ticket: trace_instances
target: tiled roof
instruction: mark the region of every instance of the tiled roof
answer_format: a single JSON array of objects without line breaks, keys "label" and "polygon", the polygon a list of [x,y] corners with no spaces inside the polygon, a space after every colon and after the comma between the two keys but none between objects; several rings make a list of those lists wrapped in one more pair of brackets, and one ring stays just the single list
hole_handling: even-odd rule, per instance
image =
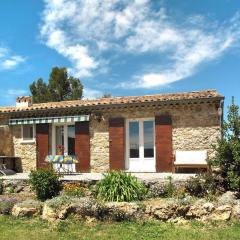
[{"label": "tiled roof", "polygon": [[34,104],[31,106],[23,108],[9,107],[0,107],[0,113],[20,112],[23,111],[32,111],[52,109],[58,109],[80,107],[108,106],[115,105],[119,105],[136,103],[159,102],[175,101],[205,99],[212,99],[216,98],[220,99],[224,97],[214,90],[202,90],[204,91],[185,92],[181,93],[161,94],[152,95],[136,96],[119,97],[107,98],[103,98],[91,100],[86,99],[82,100],[65,101],[57,102],[50,102],[46,103]]}]

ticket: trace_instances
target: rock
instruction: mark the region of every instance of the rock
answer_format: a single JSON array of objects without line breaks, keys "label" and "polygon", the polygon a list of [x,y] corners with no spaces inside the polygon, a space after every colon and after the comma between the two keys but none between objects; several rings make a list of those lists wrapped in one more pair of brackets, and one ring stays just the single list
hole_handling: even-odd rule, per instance
[{"label": "rock", "polygon": [[32,217],[37,216],[41,214],[42,206],[42,204],[38,201],[30,200],[32,201],[29,200],[25,201],[18,203],[15,204],[12,210],[12,215],[16,216],[17,217]]},{"label": "rock", "polygon": [[185,217],[190,208],[190,205],[177,205],[175,213],[176,216]]},{"label": "rock", "polygon": [[178,207],[175,203],[171,201],[167,201],[162,199],[158,199],[147,202],[149,201],[146,201],[145,206],[146,204],[146,209],[145,213],[149,215],[151,217],[152,215],[152,217],[162,221],[166,221],[174,216],[176,212],[177,207]]},{"label": "rock", "polygon": [[25,190],[27,186],[29,190],[29,187],[26,181],[27,180],[18,180],[14,179],[16,180],[4,180],[2,185],[3,187],[4,192],[9,193],[19,193],[23,191],[25,191]]},{"label": "rock", "polygon": [[201,218],[209,213],[207,207],[208,206],[205,206],[206,203],[204,199],[200,199],[197,201],[192,205],[190,207],[187,213],[186,214],[186,218],[189,219],[199,219]]},{"label": "rock", "polygon": [[77,216],[85,219],[87,217],[99,218],[102,213],[100,207],[100,205],[94,200],[90,198],[85,197],[81,198],[69,198],[63,199],[65,198],[60,196],[52,199],[44,203],[43,212],[42,218],[47,220],[49,221],[53,221],[57,219],[61,219],[62,220],[67,218],[69,214],[73,214]]},{"label": "rock", "polygon": [[145,205],[144,207],[140,206],[136,203],[132,202],[128,203],[129,202],[109,202],[104,204],[106,209],[107,209],[110,215],[115,211],[119,211],[126,215],[126,217],[130,217],[135,218],[139,217],[142,212],[143,214],[143,208],[145,208]]},{"label": "rock", "polygon": [[203,205],[203,209],[207,210],[206,211],[206,212],[211,213],[214,209],[215,208],[213,203],[208,202]]},{"label": "rock", "polygon": [[233,205],[235,204],[237,199],[236,194],[235,192],[227,191],[227,192],[221,195],[218,199],[218,201],[219,205],[223,205],[228,204]]},{"label": "rock", "polygon": [[81,197],[83,198],[76,199],[76,201],[71,204],[68,212],[76,214],[78,216],[83,217],[85,218],[86,216],[93,217],[98,217],[98,211],[100,211],[99,207],[101,206],[97,203],[97,201],[88,197]]},{"label": "rock", "polygon": [[202,216],[206,214],[206,211],[202,209],[202,207],[198,205],[194,205],[190,207],[188,212],[186,214],[186,218],[191,219],[198,219],[202,217]]},{"label": "rock", "polygon": [[43,207],[42,218],[43,219],[49,221],[56,221],[54,220],[58,219],[58,214],[56,210],[57,209],[54,209],[49,206],[47,206],[49,205],[45,203]]},{"label": "rock", "polygon": [[235,220],[240,220],[240,200],[238,200],[237,204],[234,205],[232,209],[232,214],[231,218]]},{"label": "rock", "polygon": [[25,186],[23,186],[19,185],[21,186],[16,186],[16,188],[14,190],[15,193],[19,193],[23,191],[24,187]]},{"label": "rock", "polygon": [[216,209],[213,213],[209,218],[210,220],[221,221],[226,221],[230,220],[232,211],[232,207],[229,205],[223,205],[216,208]]}]

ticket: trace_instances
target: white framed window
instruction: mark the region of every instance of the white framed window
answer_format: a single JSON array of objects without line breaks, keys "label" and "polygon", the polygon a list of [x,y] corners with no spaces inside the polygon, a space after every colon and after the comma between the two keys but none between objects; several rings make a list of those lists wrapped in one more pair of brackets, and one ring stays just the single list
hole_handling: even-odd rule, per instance
[{"label": "white framed window", "polygon": [[35,125],[31,124],[26,124],[28,125],[22,125],[21,128],[21,138],[22,138],[21,142],[24,143],[34,143],[35,141]]},{"label": "white framed window", "polygon": [[70,123],[68,124],[53,124],[52,127],[51,151],[52,149],[51,153],[54,155],[59,154],[59,151],[58,146],[61,145],[64,149],[63,155],[75,155],[75,127],[74,123]]},{"label": "white framed window", "polygon": [[156,172],[155,159],[155,124],[154,119],[150,118],[143,118],[141,119],[130,119],[126,120],[126,166],[129,171],[136,172]]}]

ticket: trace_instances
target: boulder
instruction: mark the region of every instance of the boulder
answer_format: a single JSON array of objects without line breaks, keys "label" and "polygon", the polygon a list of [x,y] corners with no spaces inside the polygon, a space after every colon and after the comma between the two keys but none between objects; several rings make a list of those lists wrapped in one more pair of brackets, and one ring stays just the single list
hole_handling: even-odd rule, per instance
[{"label": "boulder", "polygon": [[236,203],[237,197],[235,192],[228,191],[226,192],[219,197],[218,200],[219,205],[226,205],[226,204],[230,205],[234,205]]},{"label": "boulder", "polygon": [[236,204],[233,206],[232,211],[232,217],[231,215],[232,219],[236,220],[240,220],[240,200],[238,200]]},{"label": "boulder", "polygon": [[209,215],[209,220],[222,221],[226,221],[230,220],[232,211],[232,206],[230,205],[223,205],[218,207],[217,207],[213,213],[212,213],[210,217]]},{"label": "boulder", "polygon": [[70,208],[72,213],[76,214],[77,216],[84,217],[89,216],[89,217],[93,216],[97,216],[98,212],[98,204],[95,200],[88,197],[83,197],[78,199],[76,199],[72,204],[71,202]]},{"label": "boulder", "polygon": [[24,187],[25,186],[20,185],[18,186],[16,186],[14,190],[15,193],[19,193],[23,191]]},{"label": "boulder", "polygon": [[215,209],[214,204],[210,202],[205,202],[207,203],[203,204],[202,208],[203,206],[203,209],[207,212],[205,213],[210,213]]},{"label": "boulder", "polygon": [[42,218],[43,219],[49,221],[54,221],[58,219],[58,214],[57,210],[51,207],[47,204],[45,203],[43,207]]},{"label": "boulder", "polygon": [[60,196],[45,202],[43,209],[43,213],[42,218],[47,220],[49,221],[53,221],[59,219],[64,220],[62,219],[67,219],[68,215],[73,214],[79,217],[84,218],[88,217],[99,218],[98,214],[101,214],[101,209],[99,209],[99,204],[94,200],[86,197],[80,198],[68,198]]},{"label": "boulder", "polygon": [[41,214],[42,208],[42,203],[38,201],[32,200],[28,200],[18,203],[15,204],[12,210],[12,215],[13,215],[17,217],[30,217],[39,216]]},{"label": "boulder", "polygon": [[104,204],[106,211],[107,209],[108,214],[110,217],[114,214],[118,213],[122,213],[127,218],[137,218],[143,215],[143,210],[145,209],[145,205],[140,206],[140,205],[134,202],[109,202]]},{"label": "boulder", "polygon": [[146,204],[146,209],[145,213],[151,217],[155,218],[162,221],[166,221],[174,216],[176,212],[177,206],[172,202],[171,201],[169,202],[165,200],[161,199],[158,199],[154,200],[146,201],[145,206]]}]

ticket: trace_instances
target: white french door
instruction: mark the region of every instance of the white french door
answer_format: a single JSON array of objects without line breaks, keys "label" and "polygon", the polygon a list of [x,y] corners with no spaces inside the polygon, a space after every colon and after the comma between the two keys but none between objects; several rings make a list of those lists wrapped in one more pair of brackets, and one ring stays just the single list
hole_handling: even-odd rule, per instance
[{"label": "white french door", "polygon": [[155,127],[154,129],[155,124],[153,119],[131,119],[126,121],[126,166],[129,171],[136,172],[156,172],[155,161]]},{"label": "white french door", "polygon": [[[53,124],[52,127],[52,143],[51,141],[52,149],[52,154],[54,155],[58,154],[58,146],[61,145],[64,149],[63,155],[75,155],[75,125],[73,124]],[[75,164],[65,164],[55,163],[54,165],[53,163],[53,168],[61,172],[69,171],[72,172],[76,172],[76,168]]]},{"label": "white french door", "polygon": [[60,145],[64,147],[64,155],[75,155],[75,125],[71,124],[66,124],[62,125],[58,124],[53,124],[52,127],[52,154],[56,155],[58,151],[57,149],[58,145]]}]

